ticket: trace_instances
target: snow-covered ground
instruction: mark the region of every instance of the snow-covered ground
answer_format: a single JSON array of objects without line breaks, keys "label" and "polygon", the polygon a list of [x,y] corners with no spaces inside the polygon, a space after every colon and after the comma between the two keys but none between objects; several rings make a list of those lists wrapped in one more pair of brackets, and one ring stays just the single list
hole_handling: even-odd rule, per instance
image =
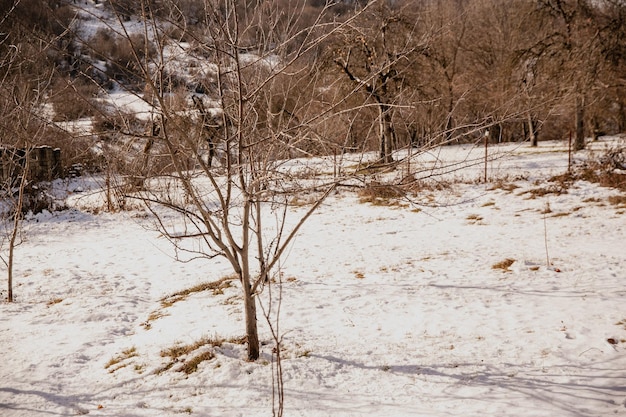
[{"label": "snow-covered ground", "polygon": [[[589,416],[626,415],[626,207],[608,202],[618,191],[579,181],[561,195],[530,192],[546,185],[548,176],[565,172],[568,157],[563,143],[544,143],[536,150],[523,145],[510,154],[512,145],[491,148],[492,155],[503,154],[489,163],[489,184],[477,182],[485,167],[478,165],[448,174],[450,178],[467,180],[440,191],[423,190],[410,205],[380,206],[360,202],[358,196],[344,189],[332,196],[305,225],[282,265],[282,301],[280,321],[283,349],[286,416]],[[86,178],[57,184],[57,192],[64,192],[71,210],[41,214],[26,221],[24,241],[16,250],[16,303],[0,303],[0,415],[4,417],[90,414],[96,416],[271,416],[272,340],[259,311],[263,349],[260,361],[245,362],[245,347],[236,341],[244,333],[238,283],[191,294],[176,302],[162,303],[162,299],[178,291],[231,275],[227,263],[219,259],[176,263],[172,246],[152,228],[152,220],[141,210],[93,214],[100,202],[88,197],[94,179]],[[220,346],[204,345],[175,361],[161,353],[174,347],[192,344],[204,338],[222,341]],[[444,160],[480,158],[481,147],[470,157],[466,147],[445,147],[438,156]],[[209,350],[216,356],[199,364],[196,373],[178,372],[196,356]],[[493,267],[507,260],[512,264],[506,269]]]}]

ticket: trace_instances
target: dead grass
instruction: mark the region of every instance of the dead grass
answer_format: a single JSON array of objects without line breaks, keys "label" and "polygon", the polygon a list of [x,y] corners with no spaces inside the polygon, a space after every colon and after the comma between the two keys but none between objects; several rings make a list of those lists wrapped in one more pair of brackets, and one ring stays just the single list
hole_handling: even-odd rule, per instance
[{"label": "dead grass", "polygon": [[179,372],[183,372],[186,374],[190,374],[197,371],[198,366],[201,362],[210,360],[216,357],[211,351],[206,351],[193,357],[189,360],[183,363],[183,364],[179,370]]},{"label": "dead grass", "polygon": [[215,347],[221,347],[224,342],[224,339],[217,337],[209,338],[211,337],[204,337],[193,343],[185,345],[176,345],[167,349],[161,351],[161,357],[170,357],[173,359],[177,359],[184,355],[187,355],[200,348],[209,345]]},{"label": "dead grass", "polygon": [[488,189],[491,191],[498,189],[505,191],[510,193],[519,188],[519,186],[513,183],[505,181],[505,180],[500,179],[493,183],[493,185]]},{"label": "dead grass", "polygon": [[483,224],[483,217],[477,214],[471,214],[467,216],[466,219],[470,224]]},{"label": "dead grass", "polygon": [[390,163],[375,162],[371,163],[362,163],[357,165],[353,167],[348,167],[354,169],[355,173],[358,174],[372,175],[372,174],[392,172],[396,167],[396,163]]},{"label": "dead grass", "polygon": [[[165,365],[157,370],[156,373],[159,374],[171,369],[177,364],[182,364],[175,370],[188,374],[197,371],[199,363],[205,362],[215,358],[215,348],[221,347],[225,343],[237,344],[240,345],[246,342],[246,337],[237,337],[226,339],[219,337],[204,337],[188,345],[180,344],[175,345],[160,352],[161,357],[169,357],[170,359]],[[196,351],[201,351],[195,355]]]},{"label": "dead grass", "polygon": [[532,189],[525,191],[520,194],[521,195],[529,194],[528,199],[534,199],[545,196],[550,194],[559,195],[566,194],[568,193],[567,186],[558,182],[557,184],[551,184],[544,187],[540,187]]},{"label": "dead grass", "polygon": [[130,365],[129,359],[138,356],[135,346],[125,350],[121,354],[112,358],[106,363],[104,367],[110,372],[108,373],[113,373],[125,367]]},{"label": "dead grass", "polygon": [[231,282],[238,277],[230,275],[215,281],[203,283],[197,285],[174,293],[161,299],[161,304],[163,308],[169,307],[176,303],[185,299],[190,295],[194,293],[212,290],[214,295],[222,295],[224,289],[231,287]]},{"label": "dead grass", "polygon": [[47,302],[46,306],[49,307],[56,304],[60,303],[64,300],[61,298],[55,298]]},{"label": "dead grass", "polygon": [[363,279],[365,278],[365,274],[363,272],[359,271],[353,271],[355,278],[359,279]]},{"label": "dead grass", "polygon": [[[161,299],[161,308],[164,309],[170,307],[176,303],[184,300],[190,295],[199,292],[207,291],[211,290],[213,295],[221,295],[224,293],[224,289],[231,287],[231,282],[238,277],[230,275],[215,281],[204,283],[176,292]],[[169,315],[160,309],[151,312],[146,321],[140,324],[148,331],[152,326],[152,322]]]},{"label": "dead grass", "polygon": [[291,198],[288,202],[289,206],[296,207],[302,207],[313,204],[316,200],[314,196],[304,196],[296,195]]},{"label": "dead grass", "polygon": [[408,193],[417,194],[426,191],[441,191],[448,190],[452,188],[452,182],[440,179],[430,178],[432,179],[415,179],[415,176],[410,175],[403,178],[400,182],[401,187]]},{"label": "dead grass", "polygon": [[364,187],[360,189],[358,193],[360,203],[369,203],[376,206],[396,206],[400,204],[399,200],[404,197],[405,197],[406,193],[401,187],[394,184],[384,184],[377,181],[372,181]]},{"label": "dead grass", "polygon": [[616,206],[626,206],[626,195],[616,195],[614,196],[609,196],[608,199],[609,203]]},{"label": "dead grass", "polygon": [[568,216],[572,213],[566,212],[562,212],[558,213],[555,213],[550,216],[551,217],[555,218]]},{"label": "dead grass", "polygon": [[509,269],[512,264],[516,262],[516,260],[511,258],[507,258],[497,263],[493,264],[491,268],[494,269],[499,269],[503,271],[504,272],[510,272],[511,270]]},{"label": "dead grass", "polygon": [[193,343],[186,345],[177,345],[161,351],[161,357],[169,357],[170,359],[165,365],[156,371],[157,374],[167,371],[179,363],[183,364],[176,370],[189,374],[196,371],[199,364],[204,361],[212,359],[216,356],[212,350],[206,350],[193,357],[188,362],[185,357],[197,350],[209,346],[218,347],[222,345],[223,340],[218,338],[203,338]]}]

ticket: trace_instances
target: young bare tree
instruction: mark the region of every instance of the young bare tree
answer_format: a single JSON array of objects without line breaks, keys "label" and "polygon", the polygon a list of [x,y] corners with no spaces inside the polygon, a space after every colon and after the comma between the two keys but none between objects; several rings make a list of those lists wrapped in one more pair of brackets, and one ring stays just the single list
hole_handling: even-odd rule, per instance
[{"label": "young bare tree", "polygon": [[[233,0],[204,2],[202,30],[193,31],[179,21],[156,19],[157,11],[150,2],[141,2],[142,31],[131,32],[124,15],[118,14],[118,21],[106,23],[129,43],[132,55],[133,80],[140,80],[143,85],[135,94],[151,107],[157,128],[144,143],[142,161],[153,161],[157,155],[167,160],[166,167],[145,179],[141,190],[131,195],[144,202],[155,215],[160,230],[175,246],[181,258],[221,256],[227,260],[241,283],[248,360],[259,359],[260,346],[257,322],[257,298],[272,279],[275,268],[301,227],[337,185],[337,178],[323,176],[315,178],[293,171],[287,158],[320,154],[327,144],[316,128],[330,110],[312,112],[311,108],[322,109],[324,104],[316,100],[323,85],[314,65],[314,52],[322,40],[350,22],[328,24],[321,30],[328,4],[313,20],[305,1],[251,3],[246,5]],[[179,80],[187,78],[186,82],[173,83],[172,51],[177,51],[179,59],[193,61],[194,74],[176,74]],[[172,25],[185,34],[194,47],[185,49],[169,37]],[[296,209],[290,205],[295,196],[305,196],[308,203]],[[175,3],[160,2],[158,13],[163,15],[164,7],[175,8]],[[197,84],[198,77],[202,78],[202,88],[189,89],[189,85]],[[144,54],[148,44],[153,45],[153,54]],[[309,24],[303,26],[299,21],[305,14]],[[168,213],[175,213],[177,221],[170,222]]]},{"label": "young bare tree", "polygon": [[0,191],[3,204],[1,209],[2,225],[0,248],[0,257],[5,265],[7,273],[7,301],[14,302],[13,286],[16,251],[22,230],[23,212],[25,208],[27,188],[31,182],[31,151],[44,130],[45,126],[38,114],[44,101],[45,92],[49,86],[52,72],[46,61],[46,44],[42,42],[47,34],[27,27],[25,5],[16,0],[0,6],[0,174]]}]

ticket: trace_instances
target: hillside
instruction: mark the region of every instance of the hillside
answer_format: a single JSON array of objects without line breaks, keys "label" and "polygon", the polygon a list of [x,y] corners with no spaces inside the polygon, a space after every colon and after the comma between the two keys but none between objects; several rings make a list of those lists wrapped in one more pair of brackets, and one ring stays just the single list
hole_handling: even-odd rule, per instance
[{"label": "hillside", "polygon": [[[282,338],[286,414],[290,416],[573,416],[626,415],[626,312],[624,305],[626,210],[623,191],[580,180],[569,183],[549,182],[550,177],[565,173],[568,158],[562,142],[545,142],[538,148],[508,144],[491,148],[502,157],[490,163],[489,183],[480,182],[481,165],[450,172],[438,187],[425,188],[406,199],[369,201],[347,189],[340,189],[309,219],[281,265],[282,285],[272,284],[273,297],[281,296],[280,333]],[[271,416],[273,341],[261,315],[262,358],[254,363],[246,362],[238,281],[232,280],[228,265],[220,258],[183,263],[175,262],[173,248],[155,231],[153,218],[141,208],[114,213],[103,212],[102,177],[85,177],[55,182],[53,191],[70,209],[31,217],[25,221],[24,240],[16,251],[16,303],[0,303],[0,414],[4,417],[61,415],[128,416]],[[603,138],[575,157],[578,164],[624,143],[621,138]],[[471,148],[449,146],[437,150],[438,161],[470,160]],[[428,155],[420,163],[428,170]],[[268,304],[268,288],[261,297]]]}]

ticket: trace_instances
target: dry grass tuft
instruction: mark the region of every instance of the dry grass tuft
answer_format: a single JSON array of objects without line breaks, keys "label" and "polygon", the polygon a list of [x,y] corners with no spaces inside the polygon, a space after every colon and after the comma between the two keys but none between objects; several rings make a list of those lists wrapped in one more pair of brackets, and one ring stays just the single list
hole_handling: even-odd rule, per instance
[{"label": "dry grass tuft", "polygon": [[489,191],[492,191],[498,189],[511,193],[512,192],[516,189],[520,187],[519,186],[515,184],[510,182],[506,182],[506,181],[502,179],[498,179],[489,189]]},{"label": "dry grass tuft", "polygon": [[516,260],[511,258],[507,258],[504,260],[499,262],[492,265],[492,269],[500,269],[504,272],[510,272],[510,269],[509,269],[512,264],[516,262]]},{"label": "dry grass tuft", "polygon": [[380,162],[376,162],[372,163],[365,163],[356,165],[354,168],[356,174],[362,174],[369,175],[381,173],[385,173],[392,172],[395,168],[395,164],[384,163]]},{"label": "dry grass tuft", "polygon": [[49,307],[56,304],[60,303],[64,300],[61,298],[54,298],[47,302],[46,306]]},{"label": "dry grass tuft", "polygon": [[626,195],[617,195],[613,196],[609,196],[608,199],[609,203],[616,206],[622,206],[626,207]]},{"label": "dry grass tuft", "polygon": [[362,203],[369,203],[378,206],[394,206],[399,205],[399,199],[405,197],[406,193],[400,186],[389,184],[384,184],[377,181],[373,181],[358,191],[359,201]]},{"label": "dry grass tuft", "polygon": [[161,357],[170,357],[173,359],[177,359],[184,355],[189,354],[198,349],[205,346],[221,347],[225,339],[215,337],[215,338],[204,337],[193,343],[185,345],[176,345],[170,348],[161,351]]},{"label": "dry grass tuft", "polygon": [[522,192],[520,195],[529,194],[529,199],[536,199],[536,198],[551,194],[560,195],[568,193],[568,185],[561,183],[557,183],[555,184],[551,184],[547,186],[532,189]]},{"label": "dry grass tuft", "polygon": [[201,362],[210,360],[216,357],[211,351],[206,351],[196,356],[195,356],[189,360],[184,362],[180,369],[178,371],[186,374],[190,374],[197,371],[198,366]]},{"label": "dry grass tuft", "polygon": [[138,355],[134,346],[130,348],[125,350],[119,355],[112,358],[106,363],[104,367],[110,372],[108,373],[113,373],[131,364],[127,360]]},{"label": "dry grass tuft", "polygon": [[483,224],[483,217],[477,214],[471,214],[467,216],[466,219],[470,224]]},{"label": "dry grass tuft", "polygon": [[415,179],[414,175],[410,175],[403,178],[400,182],[401,187],[407,192],[415,194],[426,191],[441,191],[448,190],[452,188],[452,182],[438,178],[419,179]]},{"label": "dry grass tuft", "polygon": [[218,295],[223,294],[224,289],[231,287],[231,282],[237,277],[230,275],[222,278],[216,281],[198,284],[198,285],[179,291],[163,298],[161,302],[162,307],[168,307],[187,298],[191,294],[204,291],[212,290],[214,295]]},{"label": "dry grass tuft", "polygon": [[[187,345],[179,344],[163,350],[160,353],[161,357],[169,357],[170,359],[165,365],[155,372],[159,374],[173,368],[177,363],[182,365],[175,370],[189,374],[195,372],[201,362],[207,361],[216,357],[214,349],[220,347],[225,343],[231,343],[240,345],[246,343],[246,337],[234,337],[229,339],[225,339],[220,337],[203,337],[195,342]],[[201,352],[191,356],[198,351]]]},{"label": "dry grass tuft", "polygon": [[[182,290],[165,297],[161,299],[161,308],[166,308],[170,307],[176,303],[185,300],[190,295],[197,292],[212,290],[213,295],[222,295],[225,288],[230,288],[232,280],[237,279],[237,276],[230,275],[222,278],[216,281],[198,284],[198,285]],[[154,310],[148,317],[146,321],[140,324],[148,331],[152,325],[151,323],[156,320],[163,317],[168,316],[168,314],[160,310]]]}]

